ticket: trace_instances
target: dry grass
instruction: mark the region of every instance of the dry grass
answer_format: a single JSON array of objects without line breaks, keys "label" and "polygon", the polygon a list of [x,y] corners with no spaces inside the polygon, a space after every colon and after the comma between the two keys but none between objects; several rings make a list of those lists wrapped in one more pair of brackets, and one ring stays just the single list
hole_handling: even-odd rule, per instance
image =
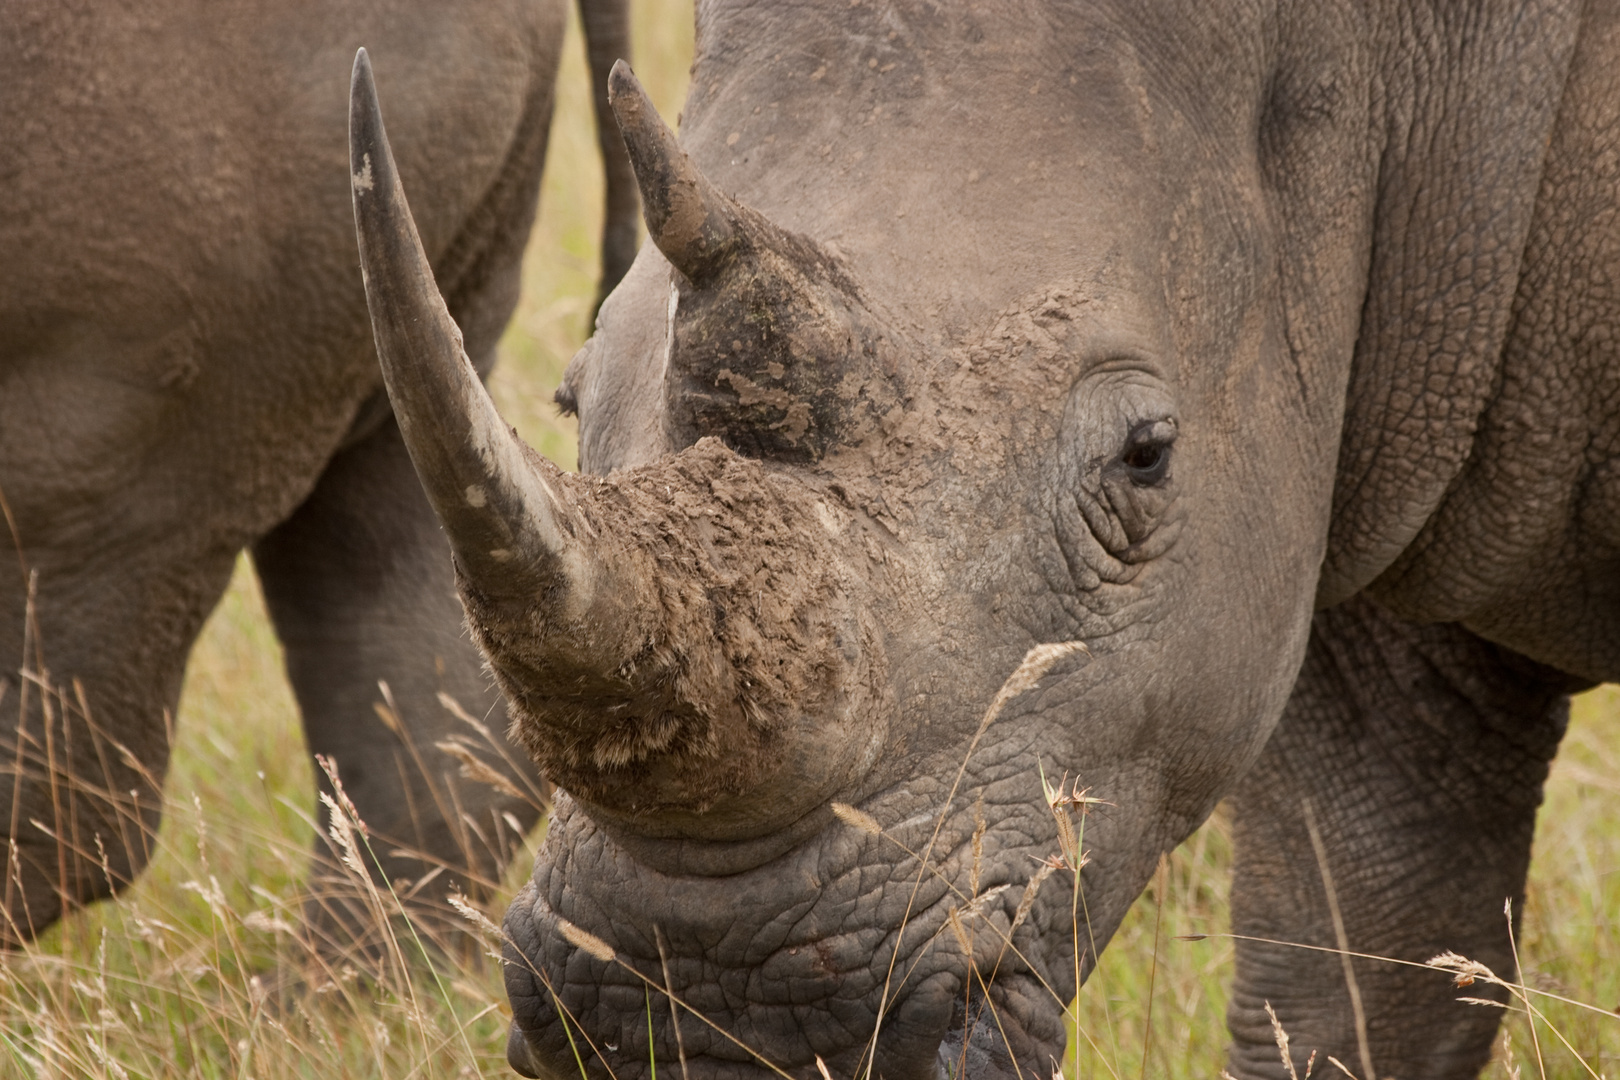
[{"label": "dry grass", "polygon": [[[509,1077],[503,1054],[508,1015],[496,963],[478,955],[430,967],[407,931],[394,936],[399,962],[367,978],[361,962],[326,970],[309,964],[294,935],[313,833],[313,781],[276,645],[250,572],[244,566],[204,633],[188,673],[162,831],[150,870],[122,899],[81,912],[0,967],[0,1077]],[[1224,1062],[1224,1010],[1232,947],[1221,938],[1179,942],[1178,936],[1224,930],[1231,836],[1220,813],[1167,860],[1114,939],[1078,1002],[1067,1077],[1212,1077]],[[1620,690],[1604,688],[1581,698],[1544,807],[1521,944],[1527,985],[1612,1009],[1620,1001]],[[584,336],[594,278],[600,192],[580,43],[572,30],[540,222],[528,256],[525,293],[493,384],[498,404],[525,437],[561,463],[572,464],[574,430],[549,404],[563,367]],[[665,0],[638,3],[637,70],[667,116],[680,107],[690,55],[690,5]],[[1620,1075],[1620,1021],[1553,1001],[1543,1010],[1597,1074]],[[1533,1046],[1541,1045],[1547,1076],[1586,1075],[1542,1025],[1533,1036],[1520,1012],[1507,1027],[1520,1075],[1539,1076]],[[278,964],[303,973],[320,992],[278,1009],[263,980]],[[515,881],[485,909],[497,922]],[[1501,1060],[1488,1075],[1515,1075]]]},{"label": "dry grass", "polygon": [[[279,658],[254,581],[244,569],[208,626],[190,670],[164,816],[148,872],[121,899],[77,913],[0,965],[0,1077],[253,1077],[498,1075],[505,1071],[503,998],[495,965],[467,962],[446,974],[436,974],[409,931],[395,934],[386,963],[361,958],[324,964],[298,942],[298,928],[314,828],[313,781]],[[316,991],[283,1003],[274,992],[277,971]],[[373,895],[378,910],[398,911],[391,896]],[[350,887],[365,892],[356,874]]]}]

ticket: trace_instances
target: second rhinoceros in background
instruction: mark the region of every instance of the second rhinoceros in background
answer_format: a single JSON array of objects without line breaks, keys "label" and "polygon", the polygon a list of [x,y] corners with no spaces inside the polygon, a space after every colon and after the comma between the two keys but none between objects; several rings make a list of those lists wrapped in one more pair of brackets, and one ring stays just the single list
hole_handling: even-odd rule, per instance
[{"label": "second rhinoceros in background", "polygon": [[[449,869],[436,886],[407,894],[427,914],[451,881],[489,881],[539,812],[534,803],[458,777],[459,763],[435,744],[469,730],[441,702],[441,693],[500,733],[505,712],[462,628],[444,537],[416,482],[381,385],[355,253],[346,169],[345,77],[356,44],[370,40],[412,146],[400,165],[422,196],[422,238],[481,373],[513,308],[545,154],[566,11],[562,0],[289,4],[273,0],[77,5],[0,1],[0,442],[0,491],[9,544],[0,574],[1,811],[9,825],[0,944],[39,934],[66,910],[128,884],[147,862],[161,810],[171,726],[189,650],[245,547],[251,549],[313,752],[329,756],[371,830],[382,871],[416,883]],[[628,266],[637,233],[635,183],[609,121],[606,287]],[[608,65],[627,48],[623,0],[595,0],[581,4],[604,109]],[[367,917],[315,899],[311,930],[324,950],[376,929]],[[535,781],[521,753],[479,749],[510,792]]]}]

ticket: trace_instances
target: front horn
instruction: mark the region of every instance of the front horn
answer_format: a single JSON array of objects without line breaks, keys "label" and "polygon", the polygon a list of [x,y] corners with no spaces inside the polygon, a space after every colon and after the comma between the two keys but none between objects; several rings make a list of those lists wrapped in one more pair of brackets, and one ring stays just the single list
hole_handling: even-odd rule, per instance
[{"label": "front horn", "polygon": [[416,471],[450,540],[461,572],[491,599],[519,598],[563,584],[580,573],[573,517],[553,486],[562,472],[525,448],[501,419],[463,348],[462,336],[439,292],[408,207],[385,132],[368,55],[362,47],[356,56],[351,81],[350,124],[351,184],[359,252],[375,341],[389,397]]}]

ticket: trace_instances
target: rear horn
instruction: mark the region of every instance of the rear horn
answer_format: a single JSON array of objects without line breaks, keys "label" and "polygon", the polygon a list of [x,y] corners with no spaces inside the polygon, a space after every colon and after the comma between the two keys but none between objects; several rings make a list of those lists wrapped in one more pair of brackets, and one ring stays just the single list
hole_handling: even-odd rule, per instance
[{"label": "rear horn", "polygon": [[651,238],[667,259],[695,285],[702,283],[724,265],[738,238],[736,215],[730,199],[713,186],[692,163],[660,116],[628,65],[622,59],[614,65],[609,78],[609,100],[622,133],[642,196],[643,214]]}]

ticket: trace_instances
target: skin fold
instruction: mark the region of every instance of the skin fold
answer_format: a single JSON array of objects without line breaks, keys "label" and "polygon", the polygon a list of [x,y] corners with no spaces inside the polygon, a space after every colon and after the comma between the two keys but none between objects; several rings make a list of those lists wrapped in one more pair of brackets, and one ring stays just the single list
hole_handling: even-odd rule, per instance
[{"label": "skin fold", "polygon": [[[10,844],[0,940],[13,943],[44,930],[67,909],[123,887],[142,869],[159,816],[171,725],[188,651],[244,548],[251,551],[287,662],[312,752],[329,756],[374,835],[388,876],[416,881],[439,869],[475,891],[497,874],[517,839],[505,819],[532,824],[538,807],[467,779],[436,742],[473,733],[438,697],[503,732],[504,710],[463,630],[444,538],[411,470],[376,367],[343,177],[344,76],[357,44],[371,44],[413,145],[404,166],[426,200],[422,235],[482,372],[518,296],[518,265],[535,209],[565,14],[561,3],[480,2],[450,11],[419,2],[346,3],[311,11],[276,3],[165,2],[137,5],[0,5],[0,131],[0,477],[10,553],[0,579],[1,800]],[[308,928],[320,949],[349,947],[365,927],[316,886]],[[612,257],[627,263],[636,220],[621,144],[610,169],[621,205]],[[584,14],[599,51],[624,51],[623,5],[597,4]],[[485,746],[479,753],[514,786],[543,790],[520,751]],[[420,894],[427,917],[443,888]]]},{"label": "skin fold", "polygon": [[[416,469],[450,537],[469,625],[510,702],[517,735],[563,792],[534,872],[506,916],[511,1064],[535,1076],[645,1074],[650,1054],[707,1078],[817,1075],[1046,1077],[1063,1048],[1062,1010],[1164,852],[1234,794],[1239,848],[1232,917],[1239,932],[1331,947],[1337,942],[1306,816],[1317,822],[1351,949],[1420,962],[1449,948],[1509,971],[1503,900],[1521,897],[1535,810],[1571,689],[1620,675],[1614,603],[1613,221],[1613,5],[933,3],[715,3],[701,7],[693,79],[676,142],[622,68],[611,85],[652,234],[565,377],[558,401],[580,413],[582,476],[566,476],[515,442],[483,398],[413,243],[392,167],[354,197],[380,354]],[[1234,1076],[1284,1076],[1263,1004],[1273,1003],[1302,1064],[1313,1050],[1400,1077],[1471,1077],[1488,1057],[1496,1016],[1455,1004],[1447,976],[1358,965],[1365,1052],[1337,956],[1241,943],[1231,1015]],[[369,75],[356,71],[351,178],[386,158]],[[678,1020],[645,1003],[666,987],[686,1005]]]}]

